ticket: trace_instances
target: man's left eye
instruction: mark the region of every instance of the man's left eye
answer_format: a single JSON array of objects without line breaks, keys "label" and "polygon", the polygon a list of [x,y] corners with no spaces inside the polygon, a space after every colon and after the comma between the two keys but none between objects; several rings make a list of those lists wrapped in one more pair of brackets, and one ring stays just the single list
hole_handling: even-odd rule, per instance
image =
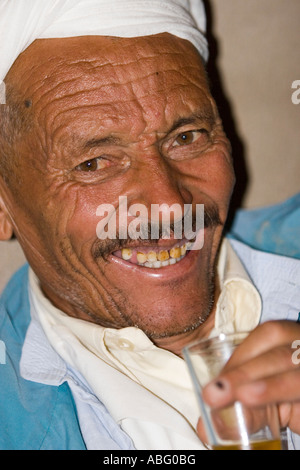
[{"label": "man's left eye", "polygon": [[189,145],[193,143],[198,140],[201,136],[206,135],[207,135],[207,131],[204,129],[199,129],[201,130],[197,130],[184,132],[178,135],[174,142],[173,146],[180,146]]},{"label": "man's left eye", "polygon": [[94,172],[103,168],[106,166],[105,161],[103,158],[99,157],[89,160],[88,160],[82,163],[76,167],[76,170],[84,172]]}]

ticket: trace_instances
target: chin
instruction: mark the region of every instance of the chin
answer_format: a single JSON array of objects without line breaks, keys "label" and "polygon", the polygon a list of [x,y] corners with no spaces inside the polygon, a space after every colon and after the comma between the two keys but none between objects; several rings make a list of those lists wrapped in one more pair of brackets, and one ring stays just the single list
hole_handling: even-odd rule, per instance
[{"label": "chin", "polygon": [[172,295],[172,292],[162,300],[155,299],[155,295],[151,300],[150,305],[144,302],[137,303],[135,305],[131,302],[121,306],[123,313],[125,312],[124,319],[127,325],[137,327],[142,330],[149,338],[153,340],[181,335],[197,329],[207,320],[214,306],[214,282],[210,282],[206,289],[197,289],[197,293],[193,295],[180,294]]}]

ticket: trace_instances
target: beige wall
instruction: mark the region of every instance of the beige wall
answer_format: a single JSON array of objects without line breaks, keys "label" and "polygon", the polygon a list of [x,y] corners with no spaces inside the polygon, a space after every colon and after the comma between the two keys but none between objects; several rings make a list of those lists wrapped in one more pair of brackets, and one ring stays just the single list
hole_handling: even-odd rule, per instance
[{"label": "beige wall", "polygon": [[[228,133],[232,139],[237,170],[240,174],[237,195],[243,194],[242,202],[245,207],[255,207],[279,202],[300,190],[300,106],[293,105],[291,99],[292,92],[291,85],[294,80],[300,80],[300,0],[209,0],[209,33],[212,43],[212,61],[209,65],[214,89]],[[0,247],[0,291],[13,271],[25,261],[16,242],[8,243],[1,242]],[[246,192],[242,191],[245,181],[248,180]],[[215,58],[219,73],[214,67]],[[223,94],[218,82],[222,83]],[[241,198],[235,197],[240,202]]]},{"label": "beige wall", "polygon": [[240,141],[236,145],[235,158],[237,162],[242,155],[245,159],[248,178],[248,183],[243,202],[246,207],[254,207],[276,203],[300,191],[300,105],[294,105],[291,99],[292,91],[291,86],[293,81],[300,80],[300,0],[209,0],[211,12],[209,22],[209,27],[216,43],[218,51],[216,57],[213,49],[213,58],[216,59],[224,91],[232,110],[232,115]]},{"label": "beige wall", "polygon": [[13,273],[25,262],[25,258],[18,242],[16,240],[8,242],[0,242],[0,293],[4,287]]}]

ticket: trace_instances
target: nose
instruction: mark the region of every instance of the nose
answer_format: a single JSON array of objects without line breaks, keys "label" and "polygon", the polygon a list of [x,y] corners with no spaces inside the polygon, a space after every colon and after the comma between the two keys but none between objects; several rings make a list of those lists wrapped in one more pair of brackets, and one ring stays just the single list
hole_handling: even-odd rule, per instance
[{"label": "nose", "polygon": [[170,223],[176,223],[176,221],[181,221],[184,215],[185,205],[192,204],[193,196],[183,184],[180,172],[170,165],[163,158],[156,158],[148,159],[143,162],[135,172],[134,179],[134,189],[129,197],[128,201],[132,210],[130,215],[134,216],[138,205],[141,205],[147,208],[148,214],[152,214],[156,219],[159,218],[159,222],[170,219]]}]

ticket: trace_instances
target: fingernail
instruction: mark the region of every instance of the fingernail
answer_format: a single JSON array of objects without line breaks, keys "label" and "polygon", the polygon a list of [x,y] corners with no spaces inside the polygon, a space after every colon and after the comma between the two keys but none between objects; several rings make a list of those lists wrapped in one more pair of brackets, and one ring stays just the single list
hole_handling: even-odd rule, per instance
[{"label": "fingernail", "polygon": [[220,380],[219,380],[215,382],[215,385],[218,389],[223,390],[225,389],[225,384]]},{"label": "fingernail", "polygon": [[229,386],[226,382],[226,381],[219,379],[213,382],[212,382],[205,387],[204,391],[203,396],[206,402],[211,405],[216,405],[219,401],[223,401],[227,394],[229,390]]}]

